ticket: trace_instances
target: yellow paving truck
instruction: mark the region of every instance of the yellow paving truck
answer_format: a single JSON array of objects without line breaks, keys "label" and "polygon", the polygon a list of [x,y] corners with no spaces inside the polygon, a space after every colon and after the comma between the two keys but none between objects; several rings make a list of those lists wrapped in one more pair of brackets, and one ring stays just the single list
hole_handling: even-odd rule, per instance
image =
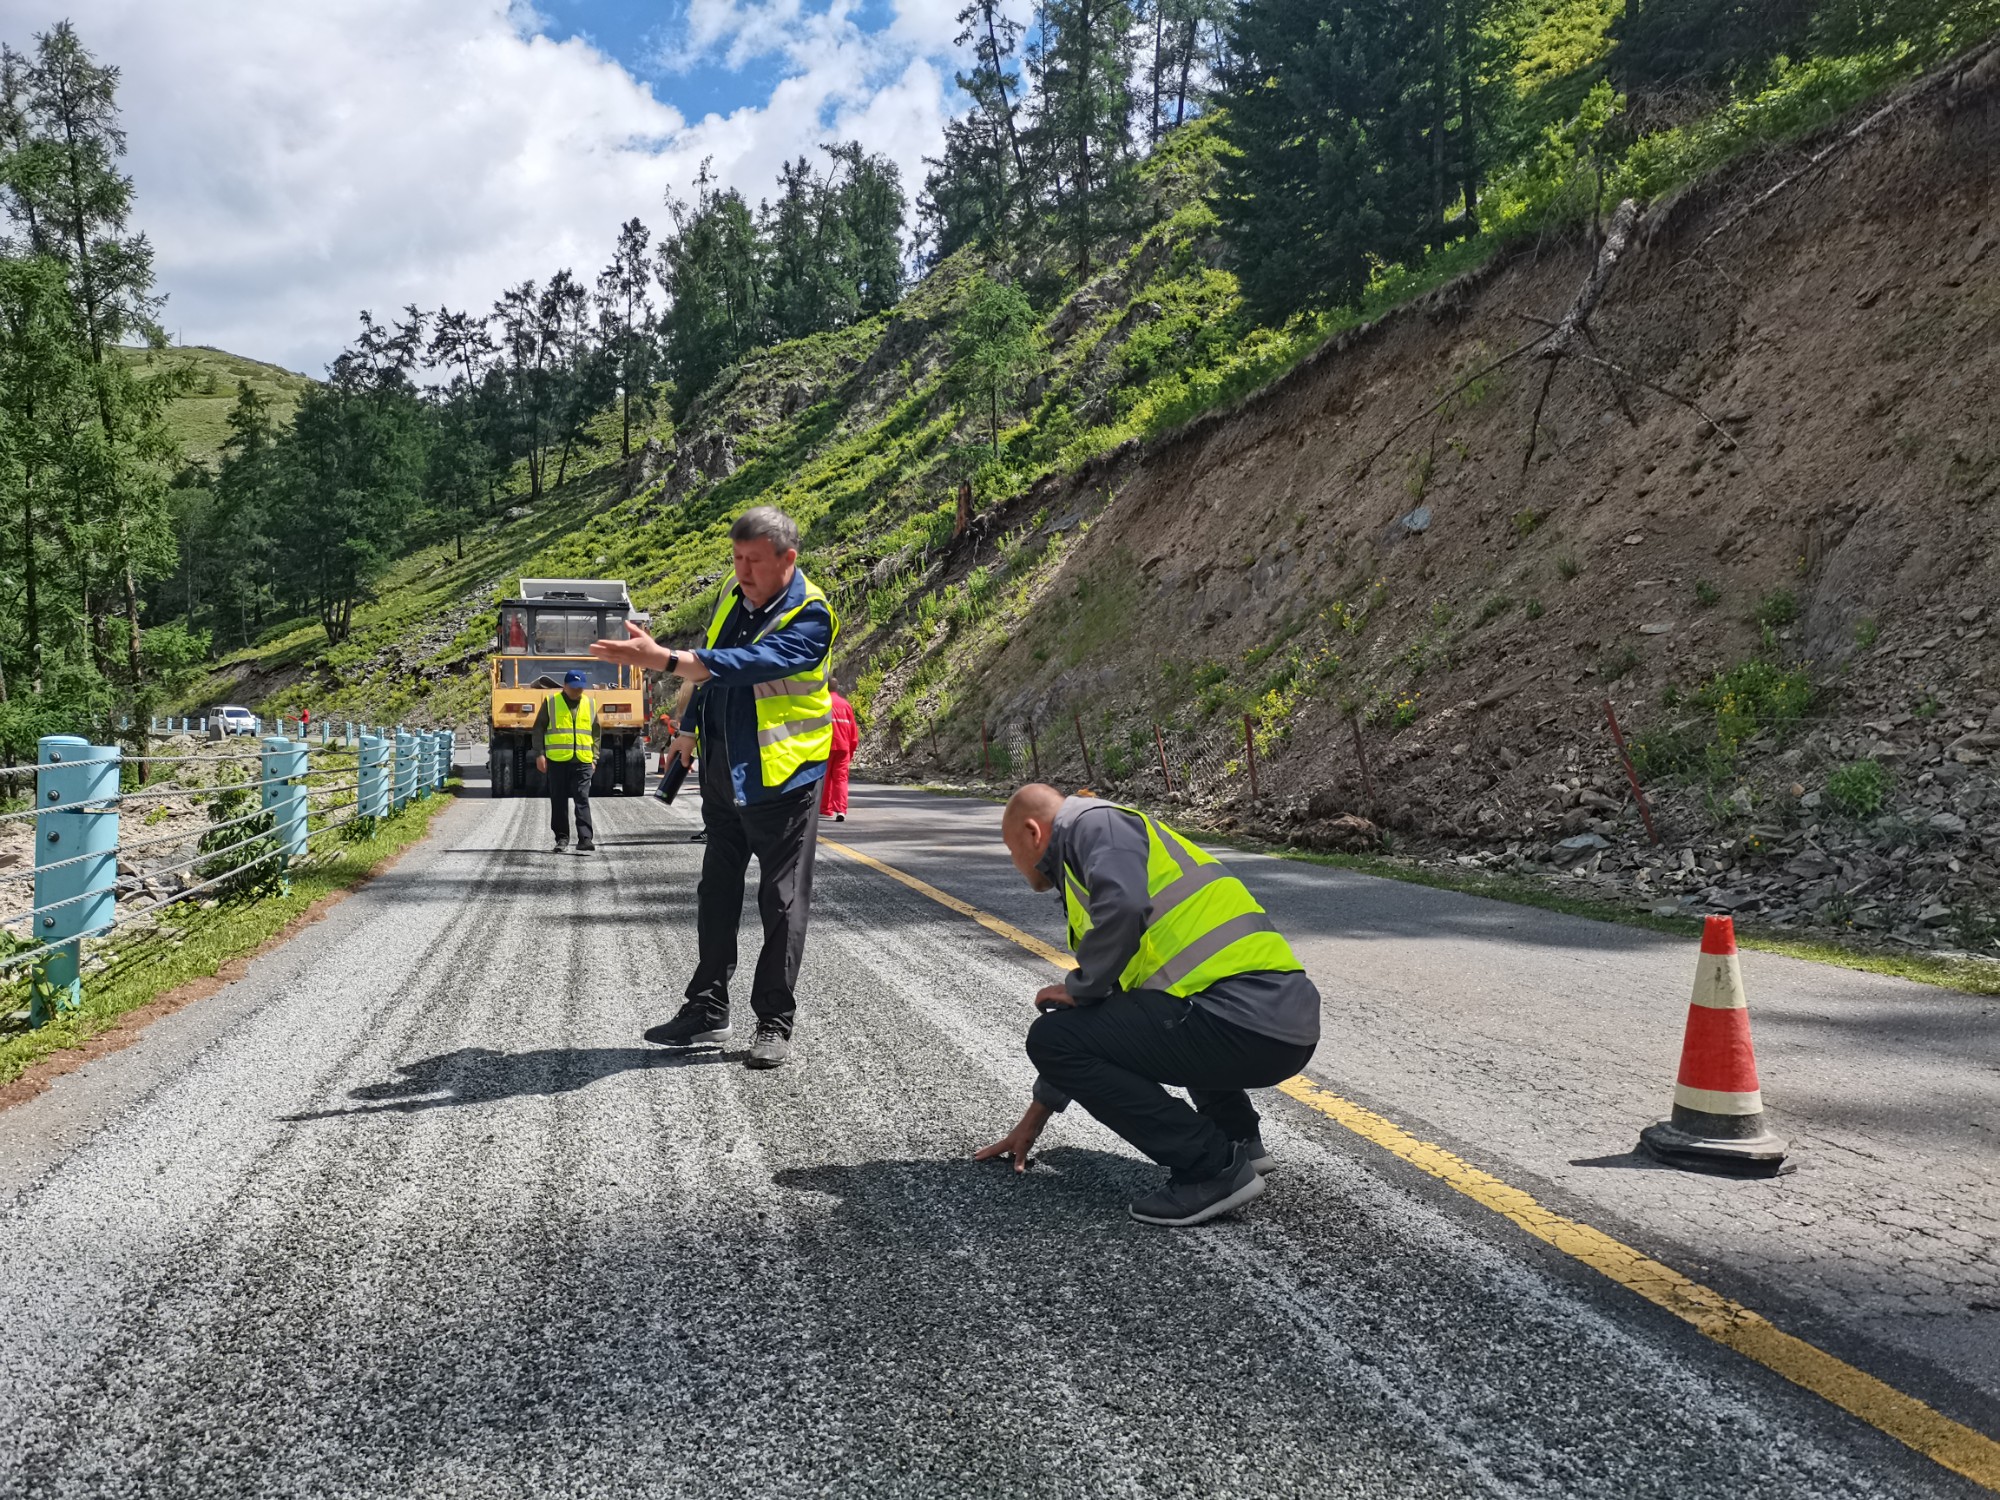
[{"label": "yellow paving truck", "polygon": [[597,708],[593,797],[616,792],[637,797],[645,792],[645,732],[648,719],[648,687],[644,670],[597,660],[590,655],[590,644],[600,638],[624,638],[627,619],[646,625],[649,616],[634,610],[624,581],[523,578],[518,595],[500,606],[497,650],[490,664],[489,773],[494,797],[544,795],[546,780],[535,767],[532,726],[546,696],[560,690],[566,671],[582,670]]}]

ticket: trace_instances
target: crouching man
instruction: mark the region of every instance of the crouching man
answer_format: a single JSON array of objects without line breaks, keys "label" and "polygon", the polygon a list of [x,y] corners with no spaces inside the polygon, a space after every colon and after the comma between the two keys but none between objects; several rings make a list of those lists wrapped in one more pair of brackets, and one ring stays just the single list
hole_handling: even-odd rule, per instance
[{"label": "crouching man", "polygon": [[[1004,812],[1003,837],[1016,867],[1037,892],[1061,888],[1075,970],[1034,997],[1041,1014],[1028,1031],[1027,1052],[1040,1072],[1028,1110],[1007,1137],[974,1153],[979,1160],[1009,1157],[1020,1172],[1050,1116],[1072,1101],[1172,1173],[1163,1188],[1130,1204],[1133,1219],[1169,1227],[1193,1226],[1256,1198],[1271,1166],[1246,1089],[1272,1086],[1303,1069],[1318,1043],[1320,999],[1296,957],[1243,884],[1181,835],[1133,809],[1031,783],[1016,792]],[[1193,1105],[1165,1091],[1169,1085],[1187,1089]]]}]

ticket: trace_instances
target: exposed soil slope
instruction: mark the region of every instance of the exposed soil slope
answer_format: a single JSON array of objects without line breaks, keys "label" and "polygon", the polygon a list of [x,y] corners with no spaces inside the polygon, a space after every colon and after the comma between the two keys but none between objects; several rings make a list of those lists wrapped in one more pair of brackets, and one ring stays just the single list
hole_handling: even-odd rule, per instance
[{"label": "exposed soil slope", "polygon": [[[1703,246],[1703,240],[1826,138],[1649,209],[1575,352],[1557,368],[1527,457],[1546,362],[1524,358],[1473,383],[1434,418],[1407,425],[1468,376],[1563,317],[1594,265],[1592,243],[1533,246],[1338,343],[1238,410],[1042,486],[959,545],[929,581],[933,587],[1020,559],[1067,530],[1061,558],[982,630],[927,641],[857,631],[850,660],[923,687],[873,725],[872,750],[885,763],[977,765],[981,724],[1020,754],[1025,726],[1044,726],[1034,754],[1058,760],[1076,715],[1098,740],[1095,779],[1159,793],[1152,724],[1195,771],[1188,793],[1226,819],[1303,835],[1362,805],[1404,828],[1532,870],[1580,853],[1603,884],[1796,919],[1872,923],[1927,945],[1986,942],[2000,839],[1990,757],[2000,745],[2000,557],[2000,58],[1976,69]],[[1652,762],[1715,745],[1719,708],[1695,697],[1719,674],[1760,658],[1778,675],[1803,667],[1818,691],[1802,721],[1736,719],[1721,752],[1662,786],[1667,845],[1646,852],[1603,721],[1607,696]],[[1890,772],[1881,818],[1839,817],[1823,803],[1828,774],[1861,759]],[[1264,732],[1261,804],[1221,759],[1248,710]],[[1348,712],[1370,757],[1374,797],[1362,785]],[[1594,832],[1611,847],[1550,848]]]}]

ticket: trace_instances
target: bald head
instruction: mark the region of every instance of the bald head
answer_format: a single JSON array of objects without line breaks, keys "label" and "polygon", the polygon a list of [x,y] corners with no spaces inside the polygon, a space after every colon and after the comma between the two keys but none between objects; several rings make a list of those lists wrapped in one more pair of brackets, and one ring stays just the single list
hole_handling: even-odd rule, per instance
[{"label": "bald head", "polygon": [[1054,882],[1038,868],[1048,848],[1055,818],[1065,799],[1057,789],[1044,783],[1030,783],[1020,788],[1010,799],[1003,813],[1002,836],[1016,867],[1034,890],[1050,890]]}]

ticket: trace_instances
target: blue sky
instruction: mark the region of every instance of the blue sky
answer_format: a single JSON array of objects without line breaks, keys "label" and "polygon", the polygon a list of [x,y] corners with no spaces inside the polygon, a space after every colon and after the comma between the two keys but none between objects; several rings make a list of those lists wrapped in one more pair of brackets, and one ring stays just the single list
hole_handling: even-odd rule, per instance
[{"label": "blue sky", "polygon": [[[488,308],[506,287],[565,267],[594,280],[623,221],[637,216],[658,234],[669,226],[667,195],[685,198],[702,161],[754,204],[770,195],[780,162],[850,138],[896,162],[913,201],[950,114],[965,105],[953,86],[957,0],[259,0],[64,0],[85,46],[122,71],[119,99],[136,193],[135,225],[151,237],[168,332],[180,343],[212,345],[317,375],[354,333],[359,310]],[[46,21],[0,0],[0,39],[22,48]]]}]

